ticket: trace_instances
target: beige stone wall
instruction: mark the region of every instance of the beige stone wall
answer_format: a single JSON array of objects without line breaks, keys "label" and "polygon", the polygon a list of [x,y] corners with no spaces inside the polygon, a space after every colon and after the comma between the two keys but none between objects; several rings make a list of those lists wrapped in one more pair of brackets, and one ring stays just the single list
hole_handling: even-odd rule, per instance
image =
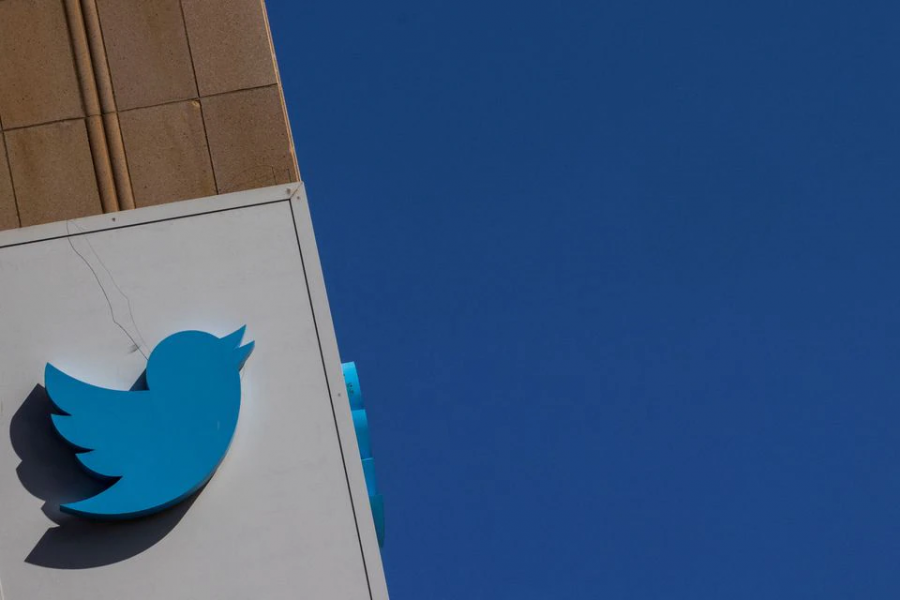
[{"label": "beige stone wall", "polygon": [[263,0],[0,0],[0,230],[107,212],[296,181],[299,177]]}]

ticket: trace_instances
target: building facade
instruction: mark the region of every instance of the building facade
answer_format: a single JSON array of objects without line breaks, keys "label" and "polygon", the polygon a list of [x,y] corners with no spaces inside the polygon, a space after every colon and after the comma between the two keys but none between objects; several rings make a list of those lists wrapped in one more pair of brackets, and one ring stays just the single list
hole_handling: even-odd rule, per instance
[{"label": "building facade", "polygon": [[[383,503],[377,489],[365,408],[354,364],[341,364],[304,189],[297,164],[265,7],[262,0],[0,0],[0,358],[0,437],[0,600],[67,597],[78,600],[300,598],[388,600],[379,547],[384,535]],[[235,412],[230,445],[207,479],[197,479],[189,494],[152,504],[153,513],[134,510],[115,523],[94,519],[99,513],[71,511],[73,504],[101,496],[130,477],[134,464],[103,470],[88,466],[103,450],[103,438],[86,443],[67,436],[56,422],[79,416],[63,408],[49,371],[88,385],[83,401],[96,408],[100,398],[154,393],[152,360],[157,349],[173,339],[233,339],[235,330],[245,333],[253,355],[229,371],[240,397],[240,425]],[[129,435],[115,434],[121,455],[149,456],[148,464],[168,464],[144,488],[157,495],[171,472],[182,468],[177,456],[158,458],[176,435],[137,419]],[[126,421],[114,418],[134,397],[97,409],[86,427],[102,438]],[[207,363],[185,350],[183,359],[169,361],[186,381],[192,381],[186,365]],[[198,455],[197,438],[188,437],[182,457]],[[133,439],[159,433],[152,443],[132,448]],[[196,393],[177,406],[195,410]],[[219,432],[222,420],[203,422]]]},{"label": "building facade", "polygon": [[300,181],[266,13],[262,0],[5,0],[0,3],[0,229],[8,229],[182,200]]}]

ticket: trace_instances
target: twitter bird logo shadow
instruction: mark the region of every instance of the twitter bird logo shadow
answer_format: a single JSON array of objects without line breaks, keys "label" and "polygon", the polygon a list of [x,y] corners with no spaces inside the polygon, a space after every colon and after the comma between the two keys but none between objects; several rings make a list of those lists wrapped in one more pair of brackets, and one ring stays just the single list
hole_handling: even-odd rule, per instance
[{"label": "twitter bird logo shadow", "polygon": [[71,446],[65,443],[53,427],[50,416],[54,409],[45,387],[37,385],[12,417],[10,424],[10,436],[13,448],[21,461],[16,470],[18,478],[29,493],[45,502],[41,510],[57,525],[47,530],[25,559],[26,563],[54,569],[88,569],[120,562],[143,552],[164,538],[180,521],[191,507],[198,494],[169,509],[147,517],[121,522],[99,522],[87,520],[59,511],[60,505],[96,495],[110,486],[89,475],[79,463]]}]

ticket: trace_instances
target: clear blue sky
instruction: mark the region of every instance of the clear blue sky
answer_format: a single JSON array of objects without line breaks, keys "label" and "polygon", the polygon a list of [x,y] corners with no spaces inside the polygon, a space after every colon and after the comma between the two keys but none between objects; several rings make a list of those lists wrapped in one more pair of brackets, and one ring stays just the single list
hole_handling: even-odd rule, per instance
[{"label": "clear blue sky", "polygon": [[573,0],[559,3],[408,0],[387,3],[268,0],[302,174],[307,184],[342,355],[359,363],[388,523],[384,560],[393,600],[558,599],[745,599],[900,598],[900,98],[900,10],[896,2],[666,2]]}]

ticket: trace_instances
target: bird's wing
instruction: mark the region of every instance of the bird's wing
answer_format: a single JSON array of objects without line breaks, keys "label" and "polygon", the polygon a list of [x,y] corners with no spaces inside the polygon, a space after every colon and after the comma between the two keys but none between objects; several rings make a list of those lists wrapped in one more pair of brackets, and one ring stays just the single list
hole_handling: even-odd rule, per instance
[{"label": "bird's wing", "polygon": [[135,437],[140,428],[141,415],[149,399],[149,391],[124,392],[97,387],[77,380],[48,364],[45,373],[45,385],[51,401],[64,415],[55,414],[51,416],[54,426],[64,439],[79,450],[78,458],[88,471],[102,477],[119,477],[123,475],[125,466],[141,448]]}]

